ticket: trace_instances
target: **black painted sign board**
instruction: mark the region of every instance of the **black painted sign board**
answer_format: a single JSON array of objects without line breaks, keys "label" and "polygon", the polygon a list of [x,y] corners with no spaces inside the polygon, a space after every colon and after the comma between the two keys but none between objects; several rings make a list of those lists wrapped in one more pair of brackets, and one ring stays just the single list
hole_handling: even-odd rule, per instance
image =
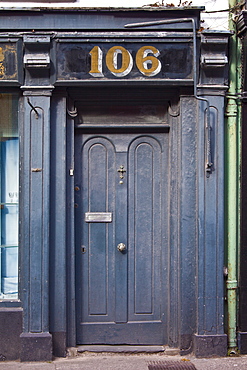
[{"label": "black painted sign board", "polygon": [[193,80],[193,42],[187,41],[173,43],[169,42],[165,43],[160,41],[145,41],[145,43],[135,42],[119,42],[115,40],[112,42],[85,43],[71,42],[61,42],[57,43],[57,82],[74,81],[118,81],[122,80],[135,81],[150,81],[155,80],[179,82],[180,81],[191,83]]}]

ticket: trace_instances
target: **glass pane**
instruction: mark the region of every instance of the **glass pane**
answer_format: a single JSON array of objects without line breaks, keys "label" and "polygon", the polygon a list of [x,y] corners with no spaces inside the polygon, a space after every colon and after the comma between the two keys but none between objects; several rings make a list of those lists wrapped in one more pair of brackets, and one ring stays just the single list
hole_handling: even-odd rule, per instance
[{"label": "glass pane", "polygon": [[18,103],[17,96],[10,94],[0,94],[0,208],[1,212],[0,225],[0,287],[0,299],[18,299],[18,191],[19,185],[18,181],[19,177],[19,161],[18,154],[19,150],[18,139],[18,124],[17,120],[18,108]]}]

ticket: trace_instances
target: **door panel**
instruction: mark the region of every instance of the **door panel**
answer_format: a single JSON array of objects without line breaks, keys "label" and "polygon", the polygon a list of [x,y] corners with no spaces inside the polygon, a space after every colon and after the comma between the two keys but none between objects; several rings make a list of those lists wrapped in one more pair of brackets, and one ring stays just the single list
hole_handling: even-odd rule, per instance
[{"label": "door panel", "polygon": [[161,254],[161,168],[162,153],[160,145],[154,138],[148,137],[140,137],[131,144],[128,155],[130,172],[129,177],[129,273],[129,314],[129,320],[161,320],[160,313],[161,315],[159,304],[156,308],[155,299],[161,295],[160,286],[160,277],[161,266],[159,266]]},{"label": "door panel", "polygon": [[[168,165],[168,133],[138,134],[120,134],[107,133],[99,135],[83,134],[78,130],[76,134],[76,165],[75,172],[76,190],[75,195],[76,209],[77,279],[76,283],[77,299],[77,343],[140,344],[163,344],[167,341],[166,314],[166,302],[163,297],[167,296],[168,289],[166,272],[167,268],[168,245],[164,243],[168,223],[167,208],[168,171],[162,171],[163,164]],[[121,242],[126,246],[126,250],[120,252],[117,247]],[[92,215],[91,221],[84,217],[86,213]],[[103,215],[111,213],[111,220]]]},{"label": "door panel", "polygon": [[79,273],[83,286],[78,288],[82,291],[83,296],[81,304],[82,321],[87,322],[93,322],[98,319],[103,320],[114,320],[113,312],[114,302],[114,294],[110,288],[114,283],[114,279],[110,272],[114,270],[114,262],[112,252],[108,249],[112,248],[113,242],[113,224],[100,222],[85,222],[85,212],[111,212],[114,206],[114,175],[113,171],[114,167],[115,159],[114,147],[109,140],[94,138],[85,143],[80,154],[81,164],[78,169],[82,178],[77,194],[83,196],[79,198],[78,217],[79,233],[78,237],[81,250]]}]

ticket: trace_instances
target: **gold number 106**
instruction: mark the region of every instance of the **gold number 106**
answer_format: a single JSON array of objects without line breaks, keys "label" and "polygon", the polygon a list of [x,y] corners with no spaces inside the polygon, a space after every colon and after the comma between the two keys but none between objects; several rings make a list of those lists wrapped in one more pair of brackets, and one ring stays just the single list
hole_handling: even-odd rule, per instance
[{"label": "gold number 106", "polygon": [[[106,56],[106,65],[108,69],[114,76],[119,77],[123,77],[129,74],[133,67],[133,58],[128,50],[121,46],[113,46],[107,51]],[[136,52],[135,62],[138,69],[144,76],[151,77],[156,75],[160,72],[161,68],[161,61],[157,58],[160,54],[159,50],[153,46],[143,46]],[[102,70],[102,66],[103,52],[99,46],[94,46],[89,53],[91,56],[91,68],[89,72],[93,77],[105,77]],[[118,63],[118,58],[120,56],[122,62]]]}]

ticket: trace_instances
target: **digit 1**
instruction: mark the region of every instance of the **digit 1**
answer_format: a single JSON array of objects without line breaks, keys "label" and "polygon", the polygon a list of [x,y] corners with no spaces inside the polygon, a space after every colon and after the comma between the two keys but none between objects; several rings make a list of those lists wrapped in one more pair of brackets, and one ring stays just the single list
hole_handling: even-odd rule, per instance
[{"label": "digit 1", "polygon": [[99,46],[94,46],[92,50],[88,53],[91,55],[91,69],[89,72],[90,75],[94,77],[102,77],[104,76],[102,72],[102,59],[103,55],[102,51]]}]

